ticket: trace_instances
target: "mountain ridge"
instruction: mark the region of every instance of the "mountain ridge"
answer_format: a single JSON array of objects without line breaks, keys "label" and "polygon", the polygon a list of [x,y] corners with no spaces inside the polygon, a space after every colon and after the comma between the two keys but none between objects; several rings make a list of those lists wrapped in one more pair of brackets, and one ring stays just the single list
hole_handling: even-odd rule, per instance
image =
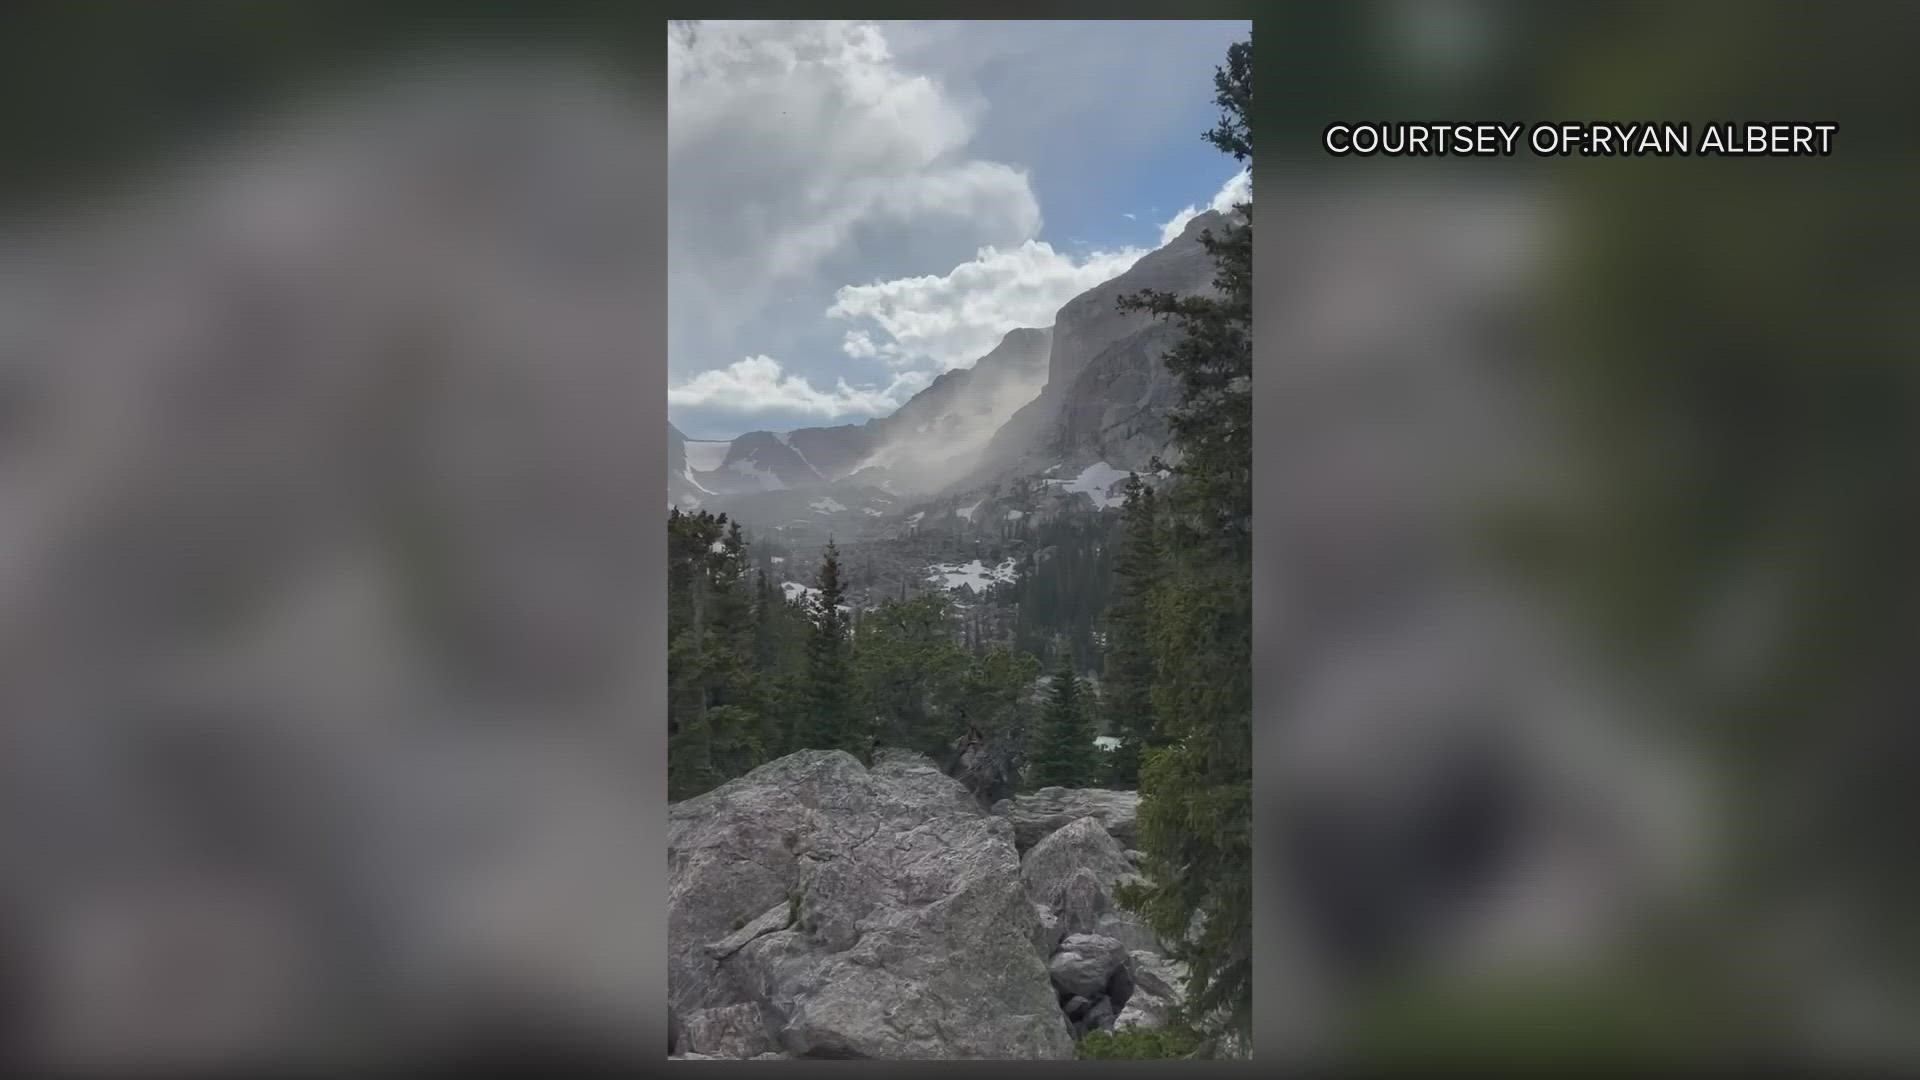
[{"label": "mountain ridge", "polygon": [[[1229,215],[1211,210],[1195,216],[1174,239],[1141,257],[1126,270],[1065,302],[1048,328],[1015,328],[972,366],[946,371],[890,414],[857,424],[746,433],[728,442],[724,460],[708,471],[689,460],[685,436],[669,424],[670,500],[686,509],[774,491],[822,491],[848,485],[892,496],[883,512],[868,505],[862,512],[876,518],[935,501],[996,491],[1023,478],[1075,487],[1072,478],[1123,476],[1146,465],[1170,443],[1167,415],[1178,400],[1178,386],[1160,359],[1179,338],[1179,329],[1148,313],[1119,311],[1118,298],[1146,289],[1198,296],[1213,290],[1214,266],[1199,236],[1230,221]],[[1110,505],[1106,493],[1081,487],[1097,506]],[[710,454],[716,442],[694,443]]]}]

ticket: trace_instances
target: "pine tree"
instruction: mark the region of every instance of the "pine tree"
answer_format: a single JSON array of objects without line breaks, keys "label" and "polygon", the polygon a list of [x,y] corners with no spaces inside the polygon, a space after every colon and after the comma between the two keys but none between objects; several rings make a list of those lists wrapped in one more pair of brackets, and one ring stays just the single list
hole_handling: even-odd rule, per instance
[{"label": "pine tree", "polygon": [[1125,486],[1122,535],[1113,568],[1113,598],[1106,615],[1106,642],[1104,662],[1105,708],[1109,733],[1121,741],[1111,755],[1112,785],[1121,788],[1136,788],[1144,751],[1156,735],[1152,696],[1155,667],[1152,617],[1154,600],[1164,568],[1154,491],[1130,473]]},{"label": "pine tree", "polygon": [[[1252,977],[1251,736],[1251,319],[1252,207],[1250,203],[1235,208],[1242,220],[1200,237],[1215,263],[1217,296],[1180,296],[1150,291],[1121,299],[1121,310],[1142,310],[1174,320],[1184,334],[1164,360],[1181,385],[1182,401],[1169,420],[1180,461],[1171,467],[1165,498],[1169,563],[1154,620],[1155,682],[1152,695],[1160,746],[1149,751],[1142,770],[1139,827],[1148,881],[1121,889],[1121,901],[1142,914],[1189,966],[1189,1020],[1217,1034],[1230,1029],[1250,1046]],[[1222,121],[1204,138],[1239,161],[1252,157],[1252,42],[1233,44],[1214,81]]]},{"label": "pine tree", "polygon": [[1035,786],[1088,787],[1097,783],[1100,762],[1082,684],[1072,668],[1070,650],[1062,648],[1061,662],[1052,679],[1048,702],[1037,726],[1031,760],[1030,781]]},{"label": "pine tree", "polygon": [[870,737],[857,717],[849,656],[851,649],[848,615],[843,611],[844,595],[837,546],[830,540],[824,552],[810,609],[812,628],[808,644],[804,713],[799,734],[799,745],[815,749],[843,749],[865,761],[871,750]]},{"label": "pine tree", "polygon": [[756,583],[754,611],[754,660],[760,691],[760,735],[766,760],[773,760],[795,749],[794,717],[800,706],[797,685],[804,674],[805,640],[810,628],[805,612],[775,587],[762,570]]},{"label": "pine tree", "polygon": [[759,688],[754,654],[752,602],[745,588],[746,544],[738,524],[707,512],[685,515],[676,510],[669,513],[669,797],[684,798],[749,769],[763,760]]},{"label": "pine tree", "polygon": [[959,683],[967,667],[967,655],[955,641],[950,603],[944,594],[929,592],[904,602],[887,601],[862,622],[853,667],[864,716],[873,716],[879,729],[874,734],[885,744],[932,754],[940,753],[959,732],[955,713]]}]

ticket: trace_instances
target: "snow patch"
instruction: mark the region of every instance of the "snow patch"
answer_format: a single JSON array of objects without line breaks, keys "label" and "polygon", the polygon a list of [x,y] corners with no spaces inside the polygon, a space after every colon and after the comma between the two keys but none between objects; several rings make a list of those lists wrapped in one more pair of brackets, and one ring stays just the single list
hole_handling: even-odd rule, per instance
[{"label": "snow patch", "polygon": [[884,512],[880,510],[868,507],[869,508],[863,508],[863,513],[869,516],[876,517],[884,516]]},{"label": "snow patch", "polygon": [[721,539],[715,541],[711,544],[709,549],[711,553],[718,554],[726,553],[727,547],[725,540]]},{"label": "snow patch", "polygon": [[1124,503],[1124,496],[1111,494],[1109,489],[1127,477],[1128,472],[1114,468],[1103,461],[1087,467],[1073,480],[1051,479],[1047,483],[1061,485],[1063,490],[1070,493],[1084,493],[1089,495],[1097,506],[1104,508],[1118,507]]},{"label": "snow patch", "polygon": [[[803,601],[812,604],[819,594],[819,589],[796,582],[789,581],[782,583],[781,587],[788,602]],[[842,604],[837,607],[840,612],[848,612],[852,610],[849,605]]]},{"label": "snow patch", "polygon": [[908,526],[916,526],[923,520],[926,515],[926,511],[919,511],[905,519]]},{"label": "snow patch", "polygon": [[965,586],[978,593],[996,584],[1010,584],[1018,580],[1017,562],[1009,557],[993,568],[988,568],[978,558],[963,564],[935,564],[929,567],[931,572],[926,580],[948,590],[955,590]]},{"label": "snow patch", "polygon": [[691,470],[702,472],[710,472],[721,467],[731,446],[731,441],[697,441],[689,440],[684,443],[686,463]]},{"label": "snow patch", "polygon": [[848,508],[831,497],[824,497],[813,501],[808,505],[817,512],[824,513],[832,513],[845,512]]},{"label": "snow patch", "polygon": [[1101,736],[1096,736],[1093,740],[1094,745],[1101,750],[1106,751],[1110,751],[1117,750],[1120,744],[1120,740],[1117,737],[1103,735]]},{"label": "snow patch", "polygon": [[963,509],[956,510],[956,515],[971,522],[973,515],[986,500],[983,499],[968,507]]},{"label": "snow patch", "polygon": [[786,485],[772,471],[761,468],[749,459],[741,459],[733,462],[728,468],[738,474],[759,480],[764,490],[782,490]]},{"label": "snow patch", "polygon": [[1025,511],[1015,509],[1007,512],[1007,516],[1009,520],[1019,520],[1025,516]]}]

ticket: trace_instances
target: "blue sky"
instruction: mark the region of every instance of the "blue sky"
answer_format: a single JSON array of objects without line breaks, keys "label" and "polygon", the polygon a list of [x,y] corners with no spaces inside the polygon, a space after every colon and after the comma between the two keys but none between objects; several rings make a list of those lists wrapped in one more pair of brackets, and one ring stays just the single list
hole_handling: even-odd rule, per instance
[{"label": "blue sky", "polygon": [[670,417],[690,437],[727,438],[745,431],[855,422],[885,414],[943,370],[969,365],[1013,326],[1048,326],[1056,307],[1158,245],[1169,222],[1245,189],[1239,165],[1200,139],[1216,119],[1211,76],[1231,43],[1250,34],[1248,22],[1154,22],[695,23],[669,32]]}]

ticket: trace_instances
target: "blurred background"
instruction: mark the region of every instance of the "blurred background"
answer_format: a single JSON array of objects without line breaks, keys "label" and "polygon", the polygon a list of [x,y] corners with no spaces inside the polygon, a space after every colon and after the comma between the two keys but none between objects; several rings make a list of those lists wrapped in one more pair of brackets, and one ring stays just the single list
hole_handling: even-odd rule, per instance
[{"label": "blurred background", "polygon": [[[1913,129],[1890,111],[1913,90],[1902,56],[1920,36],[1913,8],[1863,4],[1556,5],[1443,2],[1277,12],[1260,20],[1270,116],[1257,279],[1256,648],[1262,1015],[1288,1018],[1303,1048],[1394,1061],[1517,1059],[1906,1063],[1916,1050],[1913,790],[1920,741],[1911,689],[1916,640],[1916,338],[1907,300],[1914,288]],[[1326,123],[1431,120],[1835,121],[1842,141],[1830,159],[1331,160],[1315,152]]]},{"label": "blurred background", "polygon": [[[0,15],[0,924],[0,1045],[38,1061],[136,1064],[590,1045],[654,1056],[661,1005],[664,776],[658,494],[664,416],[664,62],[659,20],[604,3],[15,3]],[[1442,1],[1266,12],[1257,309],[1258,989],[1261,1053],[1396,1061],[1744,1059],[1904,1063],[1916,1054],[1920,794],[1920,605],[1920,367],[1915,361],[1914,7],[1891,4],[1564,5]],[[1834,121],[1830,159],[1329,160],[1318,140],[1335,120]]]}]

